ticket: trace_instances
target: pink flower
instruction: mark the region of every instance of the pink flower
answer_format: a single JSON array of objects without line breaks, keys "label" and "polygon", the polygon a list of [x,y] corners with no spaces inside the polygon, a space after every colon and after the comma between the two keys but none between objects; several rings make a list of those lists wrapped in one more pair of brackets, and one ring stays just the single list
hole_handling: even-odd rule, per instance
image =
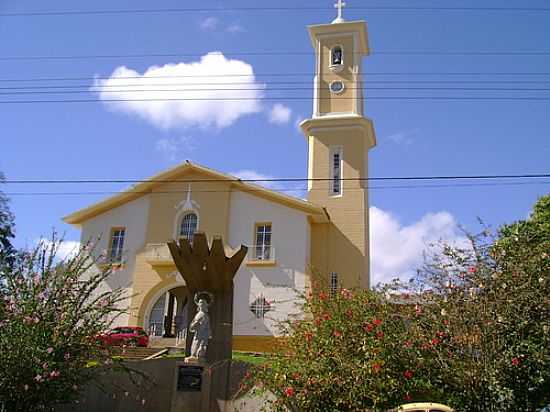
[{"label": "pink flower", "polygon": [[54,349],[51,347],[50,347],[45,351],[49,354],[53,353]]},{"label": "pink flower", "polygon": [[44,362],[42,366],[42,367],[44,370],[48,369],[48,365],[49,366],[47,362]]},{"label": "pink flower", "polygon": [[345,298],[346,299],[351,299],[353,297],[352,292],[344,288],[344,289],[341,290],[341,296]]},{"label": "pink flower", "polygon": [[471,267],[467,270],[471,273],[475,273],[477,270],[478,269],[474,266]]},{"label": "pink flower", "polygon": [[413,377],[414,373],[410,370],[407,370],[403,372],[403,376],[407,379],[411,379]]},{"label": "pink flower", "polygon": [[408,340],[404,342],[404,347],[407,348],[411,348],[412,346],[412,342],[409,340]]},{"label": "pink flower", "polygon": [[290,387],[287,387],[284,392],[287,397],[293,397],[295,393],[295,392],[294,388]]},{"label": "pink flower", "polygon": [[338,338],[342,337],[342,332],[338,331],[339,330],[334,330],[333,335]]},{"label": "pink flower", "polygon": [[64,358],[67,362],[70,358],[71,356],[69,353],[65,353]]},{"label": "pink flower", "polygon": [[49,373],[51,374],[49,375],[51,379],[54,379],[60,376],[60,371],[56,370],[53,371]]},{"label": "pink flower", "polygon": [[330,314],[326,313],[324,314],[323,315],[323,319],[327,321],[331,319],[331,318]]},{"label": "pink flower", "polygon": [[519,366],[520,363],[520,359],[516,357],[514,357],[511,362],[513,366]]},{"label": "pink flower", "polygon": [[43,381],[43,377],[39,374],[35,376],[34,380],[37,382],[41,382]]}]

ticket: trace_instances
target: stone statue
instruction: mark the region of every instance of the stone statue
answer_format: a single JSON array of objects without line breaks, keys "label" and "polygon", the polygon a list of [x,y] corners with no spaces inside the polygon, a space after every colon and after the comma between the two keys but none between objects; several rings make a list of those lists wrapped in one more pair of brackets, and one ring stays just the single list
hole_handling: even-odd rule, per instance
[{"label": "stone statue", "polygon": [[[212,305],[214,299],[213,295],[208,292],[197,292],[194,297],[194,301],[197,306],[198,310],[190,324],[189,331],[194,334],[191,347],[190,360],[205,360],[209,340],[212,336],[208,311],[209,306]],[[209,297],[209,301],[205,300],[205,295]]]}]

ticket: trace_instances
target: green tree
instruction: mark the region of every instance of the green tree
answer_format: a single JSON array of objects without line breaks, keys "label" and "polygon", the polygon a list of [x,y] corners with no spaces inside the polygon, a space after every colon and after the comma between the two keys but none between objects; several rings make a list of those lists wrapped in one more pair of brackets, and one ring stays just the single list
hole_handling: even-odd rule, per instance
[{"label": "green tree", "polygon": [[[5,265],[12,265],[15,260],[16,252],[11,243],[15,236],[14,227],[14,217],[9,208],[8,199],[2,191],[0,191],[0,269]],[[4,176],[0,171],[0,183],[4,182]]]},{"label": "green tree", "polygon": [[102,271],[95,270],[95,262],[91,260],[85,247],[74,257],[60,262],[55,256],[60,244],[54,238],[54,242],[43,242],[32,252],[17,260],[13,268],[0,271],[0,408],[10,412],[51,410],[54,405],[69,402],[77,398],[82,385],[96,378],[101,371],[122,367],[119,361],[113,361],[112,349],[104,347],[96,337],[109,328],[111,324],[121,312],[120,303],[125,298],[120,290],[102,292],[98,286],[111,274],[109,267]]},{"label": "green tree", "polygon": [[530,219],[503,226],[494,237],[487,231],[477,236],[469,236],[470,245],[462,247],[445,246],[443,253],[435,254],[420,272],[412,293],[421,297],[424,315],[428,321],[426,325],[435,325],[446,319],[445,333],[448,338],[433,348],[445,362],[438,371],[444,378],[444,393],[448,402],[461,411],[536,411],[550,403],[550,195],[538,200]]}]

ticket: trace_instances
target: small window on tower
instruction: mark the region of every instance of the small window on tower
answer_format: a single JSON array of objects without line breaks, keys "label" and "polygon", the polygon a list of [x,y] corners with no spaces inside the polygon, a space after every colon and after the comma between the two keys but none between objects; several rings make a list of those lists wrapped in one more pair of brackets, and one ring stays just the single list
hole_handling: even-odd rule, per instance
[{"label": "small window on tower", "polygon": [[342,191],[342,147],[336,147],[331,150],[331,157],[330,161],[331,165],[331,186],[330,191],[332,196],[336,196],[341,195]]},{"label": "small window on tower", "polygon": [[332,48],[331,53],[331,66],[342,66],[343,64],[343,50],[341,46],[336,46]]}]

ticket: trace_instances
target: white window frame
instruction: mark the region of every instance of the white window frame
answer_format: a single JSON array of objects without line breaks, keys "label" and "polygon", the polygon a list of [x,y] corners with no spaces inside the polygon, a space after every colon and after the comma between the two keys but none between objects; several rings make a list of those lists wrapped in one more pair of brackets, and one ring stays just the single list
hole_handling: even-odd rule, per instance
[{"label": "white window frame", "polygon": [[185,236],[182,232],[183,225],[184,221],[187,216],[194,215],[196,220],[195,228],[193,234],[197,233],[199,225],[199,217],[195,210],[185,210],[181,215],[178,226],[178,239],[184,238],[187,239],[191,244],[193,240],[193,236],[189,237]]},{"label": "white window frame", "polygon": [[[273,244],[273,226],[271,222],[256,222],[254,226],[254,244],[253,259],[257,261],[270,261],[274,260],[273,252],[272,248]],[[261,240],[262,243],[258,243],[258,237],[260,228],[265,228],[269,226],[269,231],[264,229],[262,233]],[[267,243],[266,240],[268,238],[267,234],[269,234],[269,240]]]},{"label": "white window frame", "polygon": [[113,263],[118,264],[123,262],[124,250],[124,246],[126,235],[126,228],[120,226],[118,227],[113,227],[111,230],[111,234],[109,242],[109,246],[108,257],[109,263]]},{"label": "white window frame", "polygon": [[[341,197],[343,193],[343,146],[331,146],[329,153],[330,182],[329,187],[329,195],[332,197]],[[337,154],[339,157],[339,165],[338,174],[337,176],[334,159]],[[338,189],[339,190],[335,191],[336,188],[338,183]]]}]

